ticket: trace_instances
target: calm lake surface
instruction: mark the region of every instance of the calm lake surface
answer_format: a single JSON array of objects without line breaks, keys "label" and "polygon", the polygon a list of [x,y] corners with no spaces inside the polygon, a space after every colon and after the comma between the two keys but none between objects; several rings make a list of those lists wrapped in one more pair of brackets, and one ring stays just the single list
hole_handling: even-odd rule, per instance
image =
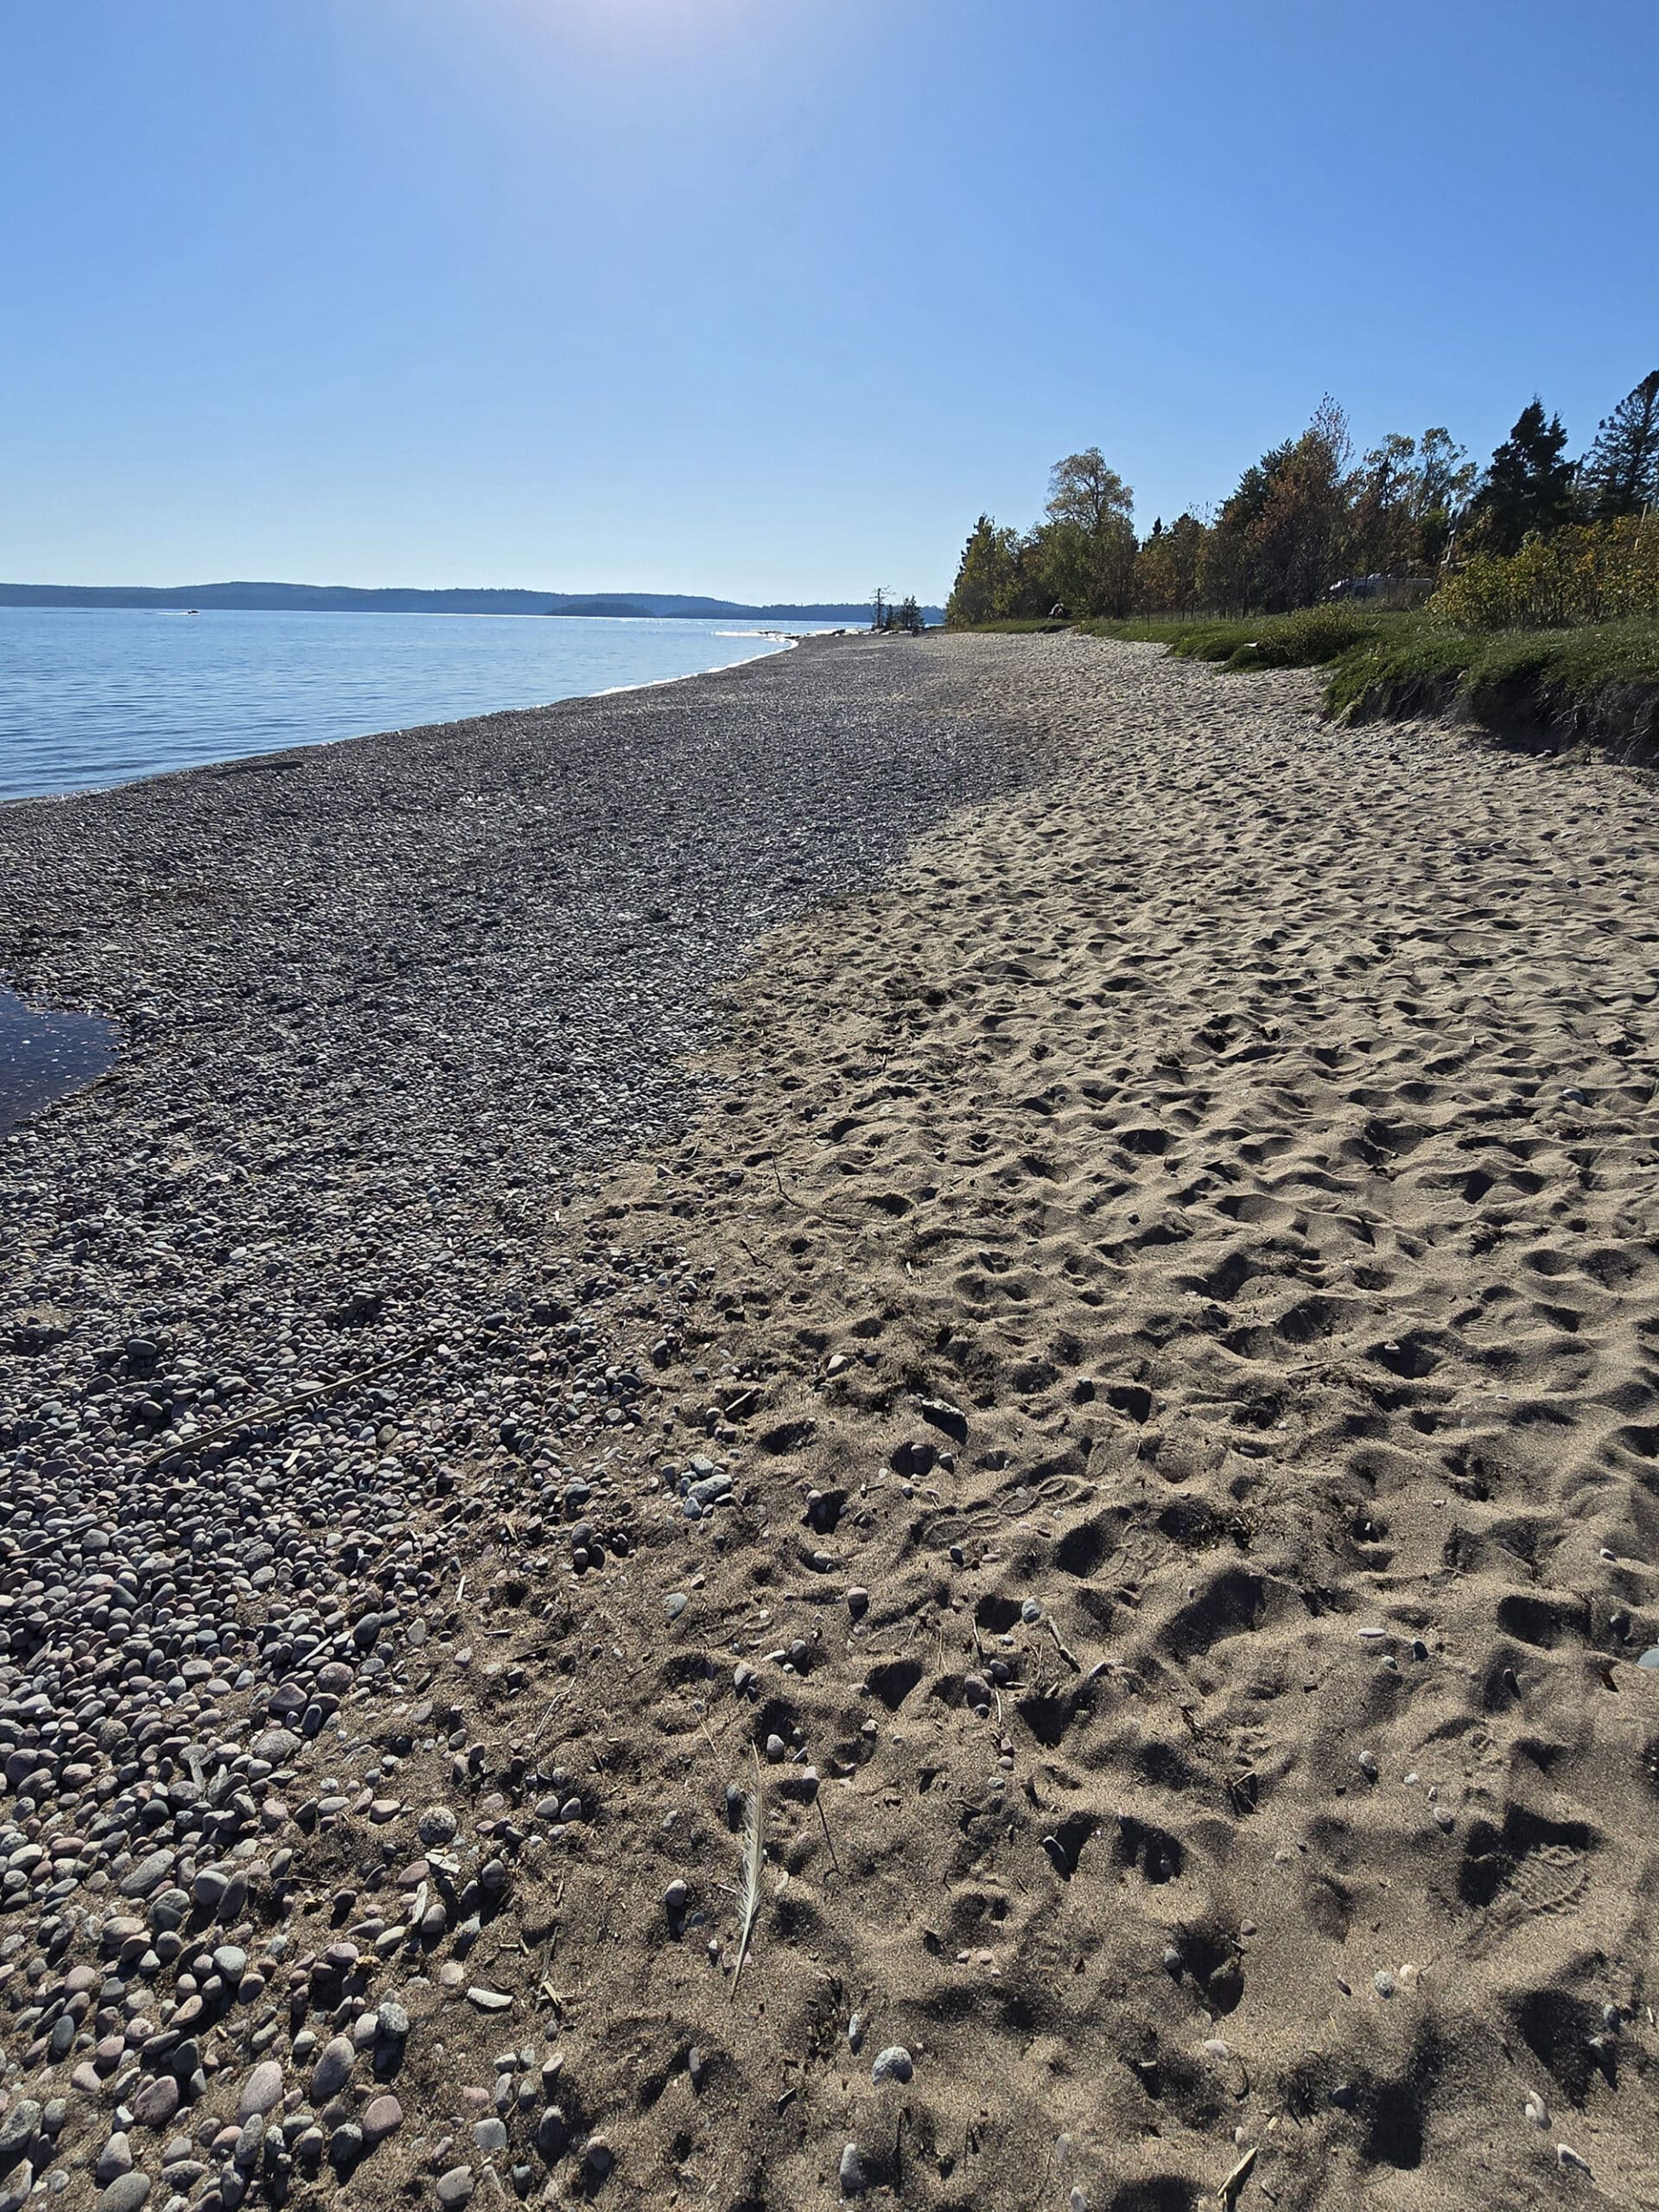
[{"label": "calm lake surface", "polygon": [[82,1087],[114,1064],[120,1039],[117,1025],[101,1017],[34,1007],[0,987],[0,1134],[45,1104]]},{"label": "calm lake surface", "polygon": [[671,620],[206,611],[197,615],[149,611],[0,607],[0,800],[72,792],[226,759],[444,721],[690,675],[784,650],[783,639],[740,619]]}]

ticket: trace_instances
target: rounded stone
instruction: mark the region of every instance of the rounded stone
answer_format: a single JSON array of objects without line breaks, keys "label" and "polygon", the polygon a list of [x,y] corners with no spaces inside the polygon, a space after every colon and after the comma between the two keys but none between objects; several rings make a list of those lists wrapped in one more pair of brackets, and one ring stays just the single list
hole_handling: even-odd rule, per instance
[{"label": "rounded stone", "polygon": [[94,2177],[100,2185],[106,2185],[132,2171],[134,2161],[129,2137],[124,2132],[118,2130],[111,2133],[99,2153],[94,2168]]},{"label": "rounded stone", "polygon": [[610,2173],[615,2164],[615,2154],[611,2145],[603,2137],[596,2135],[588,2139],[583,2148],[583,2165],[593,2178],[601,2179]]},{"label": "rounded stone", "polygon": [[115,2180],[101,2191],[96,2202],[96,2212],[137,2212],[145,2203],[150,2193],[151,2183],[149,2176],[139,2170],[134,2170]]},{"label": "rounded stone", "polygon": [[434,2192],[439,2204],[445,2208],[445,2212],[453,2212],[469,2202],[474,2192],[475,2182],[471,2167],[462,2165],[449,2169],[437,2178],[434,2185]]},{"label": "rounded stone", "polygon": [[314,2104],[325,2101],[338,2093],[350,2078],[354,2067],[357,2053],[350,2037],[339,2034],[324,2045],[313,2070],[310,2082],[310,2094]]},{"label": "rounded stone", "polygon": [[169,2124],[178,2110],[181,2100],[180,2083],[171,2073],[159,2076],[142,2088],[131,2100],[131,2109],[137,2123],[158,2132]]},{"label": "rounded stone", "polygon": [[267,2059],[256,2066],[244,2084],[238,2097],[237,2111],[238,2120],[245,2123],[254,2116],[268,2114],[281,2101],[283,2094],[283,2077],[281,2065],[277,2061]]},{"label": "rounded stone", "polygon": [[390,2094],[383,2094],[372,2100],[362,2112],[360,2124],[365,2145],[372,2150],[402,2126],[404,2119],[402,2108],[397,2099]]},{"label": "rounded stone", "polygon": [[903,2046],[889,2046],[880,2051],[873,2063],[871,2075],[873,2083],[879,2084],[888,2081],[906,2083],[911,2081],[913,2072],[913,2064],[910,2053]]}]

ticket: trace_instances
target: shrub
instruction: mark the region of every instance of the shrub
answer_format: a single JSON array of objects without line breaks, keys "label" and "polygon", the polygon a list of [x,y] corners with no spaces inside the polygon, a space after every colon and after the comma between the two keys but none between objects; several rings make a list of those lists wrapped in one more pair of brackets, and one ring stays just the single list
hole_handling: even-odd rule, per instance
[{"label": "shrub", "polygon": [[1659,518],[1649,515],[1565,528],[1547,537],[1531,537],[1509,558],[1477,555],[1437,590],[1427,610],[1438,622],[1471,630],[1564,628],[1659,615]]}]

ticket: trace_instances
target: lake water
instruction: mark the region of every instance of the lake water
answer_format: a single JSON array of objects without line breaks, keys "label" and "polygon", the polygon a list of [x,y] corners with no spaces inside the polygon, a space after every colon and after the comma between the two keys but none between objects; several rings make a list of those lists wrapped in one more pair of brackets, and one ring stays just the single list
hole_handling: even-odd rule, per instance
[{"label": "lake water", "polygon": [[105,1018],[35,1007],[0,987],[0,1134],[45,1104],[83,1086],[113,1065],[120,1039],[117,1025]]},{"label": "lake water", "polygon": [[75,791],[205,763],[684,677],[785,649],[780,638],[742,620],[620,620],[570,617],[205,612],[200,614],[102,609],[0,608],[0,800]]}]

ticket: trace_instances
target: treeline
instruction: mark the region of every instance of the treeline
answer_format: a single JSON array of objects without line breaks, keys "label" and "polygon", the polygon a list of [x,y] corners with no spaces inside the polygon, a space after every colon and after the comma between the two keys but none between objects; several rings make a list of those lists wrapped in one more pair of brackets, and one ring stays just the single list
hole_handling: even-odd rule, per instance
[{"label": "treeline", "polygon": [[1318,603],[1344,583],[1420,600],[1468,566],[1488,575],[1487,604],[1501,600],[1493,569],[1567,531],[1580,532],[1569,564],[1580,576],[1617,568],[1629,545],[1643,559],[1647,531],[1630,524],[1659,502],[1659,369],[1644,378],[1600,424],[1586,453],[1569,460],[1566,429],[1535,397],[1482,470],[1443,426],[1414,437],[1394,433],[1356,461],[1344,412],[1327,397],[1306,429],[1251,464],[1217,511],[1156,520],[1144,538],[1135,529],[1132,492],[1096,448],[1069,456],[1053,467],[1043,518],[1022,533],[982,513],[965,547],[945,616],[954,625],[1044,617],[1058,607],[1071,617],[1283,613]]}]

